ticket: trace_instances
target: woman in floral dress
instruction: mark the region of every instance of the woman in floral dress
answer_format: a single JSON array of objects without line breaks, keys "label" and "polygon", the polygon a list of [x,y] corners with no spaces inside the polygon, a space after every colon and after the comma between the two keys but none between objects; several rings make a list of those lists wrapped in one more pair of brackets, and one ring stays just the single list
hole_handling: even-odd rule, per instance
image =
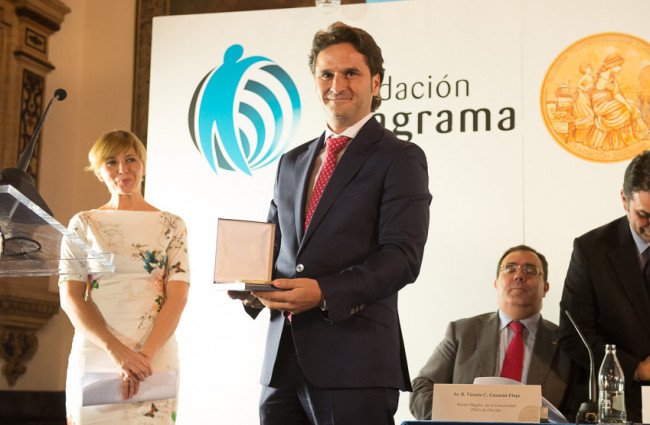
[{"label": "woman in floral dress", "polygon": [[[113,254],[115,274],[88,275],[63,274],[59,280],[61,305],[75,328],[68,368],[66,388],[66,404],[68,424],[80,425],[93,424],[172,424],[176,418],[177,398],[136,402],[132,400],[151,375],[158,372],[176,371],[176,388],[178,388],[178,356],[174,333],[186,303],[189,287],[189,267],[185,224],[180,217],[157,209],[145,201],[140,190],[145,168],[146,150],[134,134],[124,131],[113,131],[104,134],[96,141],[89,154],[89,169],[108,187],[111,197],[108,203],[96,209],[78,213],[70,220],[69,229],[98,252]],[[122,403],[82,406],[82,381],[90,376],[103,373],[121,379]],[[63,245],[63,256],[73,256]]]}]

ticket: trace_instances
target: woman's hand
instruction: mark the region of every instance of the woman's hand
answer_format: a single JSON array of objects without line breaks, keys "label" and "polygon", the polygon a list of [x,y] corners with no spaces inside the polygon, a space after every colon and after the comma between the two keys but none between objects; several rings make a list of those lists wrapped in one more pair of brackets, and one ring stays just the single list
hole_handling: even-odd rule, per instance
[{"label": "woman's hand", "polygon": [[133,398],[137,393],[140,385],[140,381],[133,381],[123,376],[122,387],[122,392],[123,400],[127,400]]},{"label": "woman's hand", "polygon": [[[137,393],[140,387],[140,383],[153,373],[151,366],[152,358],[144,353],[131,350],[126,347],[122,347],[127,350],[122,350],[128,355],[124,358],[127,362],[121,364],[116,362],[116,358],[112,358],[120,370],[120,375],[123,379],[122,384],[122,392],[123,400],[127,400],[133,398]],[[112,352],[108,353],[113,357]]]},{"label": "woman's hand", "polygon": [[120,375],[127,378],[131,382],[137,382],[142,381],[152,374],[151,359],[144,354],[132,350],[123,344],[118,342],[113,347],[109,348],[108,353],[120,372]]},{"label": "woman's hand", "polygon": [[60,291],[61,306],[70,319],[76,331],[80,332],[92,342],[106,351],[116,366],[122,379],[127,378],[131,383],[129,388],[123,381],[122,389],[124,395],[131,397],[137,393],[140,382],[152,374],[151,358],[144,354],[136,352],[125,345],[110,332],[102,315],[91,297],[85,299],[86,287],[86,282],[72,280],[63,282],[59,285]]}]

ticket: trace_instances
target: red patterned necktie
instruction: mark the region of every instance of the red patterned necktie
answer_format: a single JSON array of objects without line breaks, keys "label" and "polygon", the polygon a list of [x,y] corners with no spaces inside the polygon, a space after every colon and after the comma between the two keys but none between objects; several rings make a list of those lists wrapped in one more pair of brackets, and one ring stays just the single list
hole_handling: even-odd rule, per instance
[{"label": "red patterned necktie", "polygon": [[509,325],[515,333],[509,345],[505,356],[501,373],[501,377],[509,378],[521,382],[522,373],[524,348],[522,335],[524,324],[517,321],[511,321]]},{"label": "red patterned necktie", "polygon": [[344,148],[351,139],[350,137],[343,136],[341,137],[329,137],[326,141],[326,147],[325,158],[323,162],[322,167],[316,181],[309,204],[306,215],[304,229],[306,231],[319,200],[333,172],[336,165],[338,153]]}]

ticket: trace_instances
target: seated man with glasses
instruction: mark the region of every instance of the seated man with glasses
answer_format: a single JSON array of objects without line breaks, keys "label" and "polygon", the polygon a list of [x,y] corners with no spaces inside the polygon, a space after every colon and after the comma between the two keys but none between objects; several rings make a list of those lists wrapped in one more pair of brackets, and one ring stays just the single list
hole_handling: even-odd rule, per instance
[{"label": "seated man with glasses", "polygon": [[417,419],[426,420],[431,419],[434,383],[472,384],[476,377],[501,376],[517,380],[525,384],[542,385],[542,395],[565,415],[573,411],[568,389],[572,367],[570,360],[560,349],[558,343],[558,326],[541,318],[542,299],[549,290],[547,261],[544,256],[528,246],[520,245],[509,249],[502,255],[497,268],[497,277],[494,283],[497,297],[498,311],[450,322],[444,340],[440,343],[418,375],[412,382],[413,392],[410,397],[410,410]]}]

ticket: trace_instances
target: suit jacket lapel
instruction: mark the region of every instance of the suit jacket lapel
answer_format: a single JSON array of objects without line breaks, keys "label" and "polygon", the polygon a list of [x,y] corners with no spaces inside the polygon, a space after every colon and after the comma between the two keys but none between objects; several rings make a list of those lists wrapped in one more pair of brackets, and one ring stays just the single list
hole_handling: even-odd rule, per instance
[{"label": "suit jacket lapel", "polygon": [[543,384],[551,366],[552,361],[558,349],[558,339],[552,330],[546,327],[545,323],[540,316],[537,329],[526,384],[532,384],[539,385]]},{"label": "suit jacket lapel", "polygon": [[618,246],[608,254],[609,260],[623,290],[633,308],[647,332],[650,336],[650,302],[646,293],[645,286],[637,257],[637,253],[627,218],[620,221],[618,232]]},{"label": "suit jacket lapel", "polygon": [[[333,173],[324,191],[314,212],[308,229],[303,241],[303,244],[307,241],[343,189],[367,160],[372,150],[372,145],[381,138],[382,132],[382,128],[378,122],[372,117],[361,129],[355,138],[352,140],[337,164]],[[313,160],[311,163],[313,167]],[[311,165],[309,171],[311,172]]]},{"label": "suit jacket lapel", "polygon": [[307,200],[308,187],[314,162],[319,153],[322,148],[324,141],[324,132],[320,137],[312,142],[308,149],[297,158],[294,171],[295,175],[294,177],[296,184],[295,191],[299,195],[295,197],[294,211],[296,230],[296,235],[298,235],[298,240],[302,239],[304,233],[305,211]]},{"label": "suit jacket lapel", "polygon": [[496,368],[496,363],[497,359],[496,354],[495,344],[498,344],[499,320],[498,312],[491,314],[486,321],[477,322],[476,326],[477,344],[480,355],[478,376],[494,376]]}]

